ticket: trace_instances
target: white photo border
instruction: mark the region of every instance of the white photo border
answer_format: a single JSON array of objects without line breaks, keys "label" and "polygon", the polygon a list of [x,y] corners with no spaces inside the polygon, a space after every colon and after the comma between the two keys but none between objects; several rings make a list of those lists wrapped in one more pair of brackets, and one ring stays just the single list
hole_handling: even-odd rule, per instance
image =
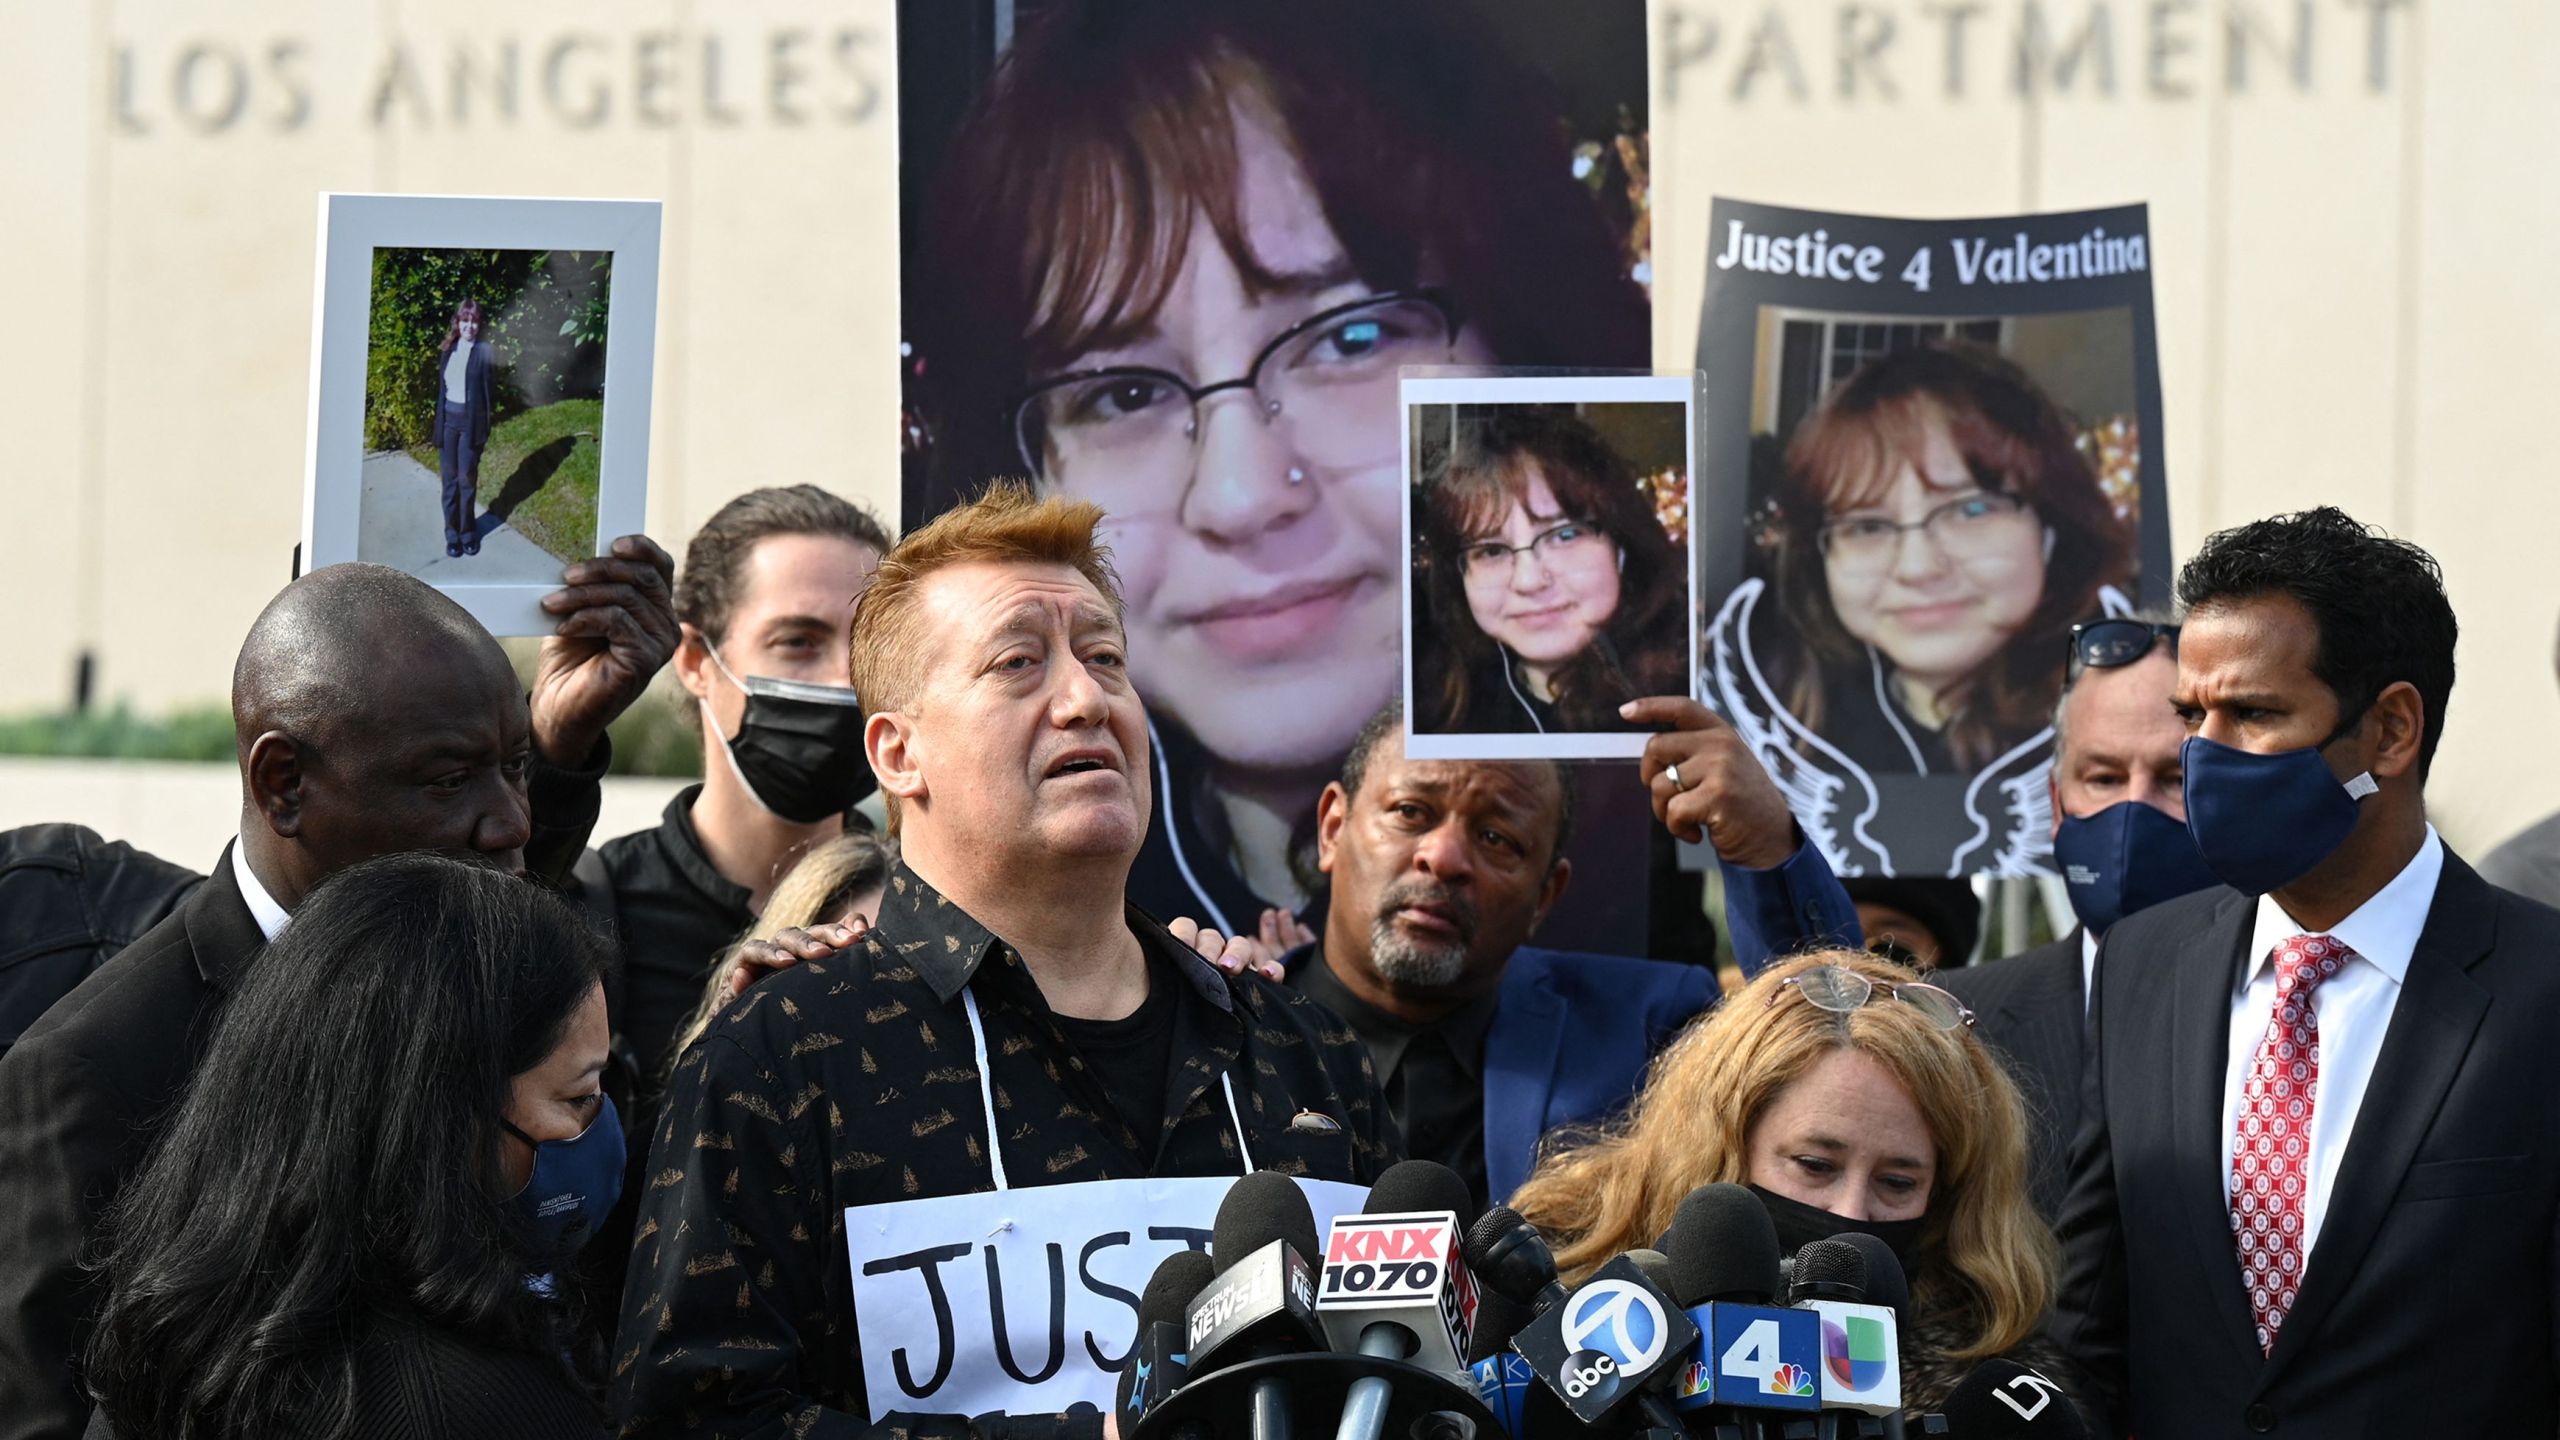
[{"label": "white photo border", "polygon": [[[362,497],[363,431],[373,255],[377,249],[440,248],[604,251],[612,254],[594,554],[616,537],[645,530],[662,211],[659,201],[333,193],[320,195],[302,534],[302,570],[358,559]],[[556,584],[436,584],[495,635],[549,635],[555,626],[538,603]]]},{"label": "white photo border", "polygon": [[1689,514],[1684,581],[1689,593],[1684,611],[1689,696],[1697,695],[1700,682],[1700,613],[1695,592],[1701,532],[1695,500],[1703,376],[1697,373],[1566,375],[1543,372],[1512,375],[1482,374],[1465,377],[1404,375],[1399,386],[1401,557],[1401,692],[1404,706],[1406,755],[1417,760],[1619,760],[1640,758],[1654,731],[1550,733],[1424,732],[1416,722],[1413,546],[1415,537],[1412,417],[1416,406],[1442,404],[1627,403],[1680,404],[1684,415],[1684,485]]}]

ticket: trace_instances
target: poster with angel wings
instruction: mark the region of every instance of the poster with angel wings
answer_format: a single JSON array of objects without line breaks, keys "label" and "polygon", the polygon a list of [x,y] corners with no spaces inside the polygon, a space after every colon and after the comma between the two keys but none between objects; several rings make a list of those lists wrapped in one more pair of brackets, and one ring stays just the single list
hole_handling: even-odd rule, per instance
[{"label": "poster with angel wings", "polygon": [[1733,725],[1778,780],[1805,832],[1842,875],[2021,875],[2051,871],[2053,722],[2076,622],[2167,604],[2171,563],[2146,208],[1930,222],[1794,210],[1716,200],[1697,360],[1707,378],[1698,499],[1704,637],[1700,697]]}]

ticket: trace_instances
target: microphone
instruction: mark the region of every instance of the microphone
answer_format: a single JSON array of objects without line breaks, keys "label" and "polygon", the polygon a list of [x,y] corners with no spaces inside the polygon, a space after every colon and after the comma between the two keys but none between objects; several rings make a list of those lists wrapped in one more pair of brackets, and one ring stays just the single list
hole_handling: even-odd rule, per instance
[{"label": "microphone", "polygon": [[1608,1425],[1630,1407],[1643,1413],[1645,1426],[1679,1433],[1680,1421],[1649,1388],[1681,1363],[1698,1341],[1697,1328],[1645,1270],[1646,1263],[1664,1263],[1658,1255],[1633,1252],[1611,1259],[1559,1303],[1548,1305],[1514,1338],[1513,1347],[1543,1383],[1561,1397],[1574,1417],[1585,1425]]},{"label": "microphone", "polygon": [[[1869,1273],[1866,1252],[1848,1238],[1815,1241],[1798,1250],[1792,1272],[1790,1303],[1819,1317],[1821,1328],[1820,1402],[1823,1410],[1840,1410],[1878,1417],[1897,1415],[1901,1412],[1901,1382],[1897,1317],[1892,1309],[1868,1302]],[[1894,1263],[1893,1280],[1902,1281],[1898,1262]]]},{"label": "microphone", "polygon": [[[1221,1203],[1213,1224],[1211,1253],[1217,1273],[1185,1313],[1190,1376],[1244,1361],[1323,1348],[1323,1332],[1314,1315],[1314,1281],[1304,1256],[1318,1252],[1314,1219],[1303,1192],[1289,1176],[1258,1170],[1237,1180]],[[1251,1390],[1251,1431],[1256,1440],[1287,1440],[1292,1435],[1286,1386],[1277,1376],[1262,1376]]]},{"label": "microphone", "polygon": [[[1832,1237],[1856,1246],[1865,1258],[1867,1269],[1866,1302],[1894,1311],[1897,1323],[1894,1347],[1898,1356],[1898,1314],[1910,1305],[1909,1286],[1900,1259],[1886,1242],[1871,1234],[1852,1231]],[[1907,1433],[1905,1416],[1898,1410],[1882,1417],[1881,1440],[1904,1440]]]},{"label": "microphone", "polygon": [[1942,1409],[1951,1440],[2090,1440],[2091,1431],[2058,1385],[2043,1375],[2012,1360],[1996,1357],[1978,1364],[1950,1394]]},{"label": "microphone", "polygon": [[[1469,1188],[1450,1168],[1427,1160],[1405,1160],[1388,1168],[1371,1189],[1360,1214],[1336,1217],[1328,1236],[1317,1313],[1334,1351],[1410,1362],[1426,1369],[1465,1374],[1477,1304],[1476,1289],[1459,1257],[1458,1215],[1472,1207]],[[1339,1423],[1336,1440],[1381,1440],[1393,1382],[1372,1374],[1351,1382]]]},{"label": "microphone", "polygon": [[1479,1397],[1515,1440],[1567,1434],[1577,1424],[1556,1393],[1538,1380],[1528,1361],[1510,1348],[1518,1332],[1543,1312],[1563,1300],[1568,1292],[1558,1280],[1552,1252],[1539,1231],[1509,1206],[1495,1206],[1470,1226],[1462,1246],[1464,1261],[1479,1288],[1480,1297],[1470,1355]]},{"label": "microphone", "polygon": [[1121,1433],[1131,1432],[1164,1398],[1183,1383],[1188,1369],[1189,1349],[1184,1322],[1189,1307],[1214,1277],[1214,1264],[1207,1254],[1185,1248],[1166,1257],[1148,1281],[1139,1301],[1137,1340],[1122,1370],[1115,1403]]},{"label": "microphone", "polygon": [[1559,1281],[1552,1251],[1539,1231],[1509,1206],[1497,1206],[1484,1213],[1467,1232],[1463,1246],[1464,1259],[1474,1278],[1488,1289],[1529,1310],[1532,1319],[1566,1298],[1567,1290]]},{"label": "microphone", "polygon": [[1820,1407],[1817,1376],[1822,1360],[1820,1319],[1811,1313],[1771,1304],[1780,1283],[1780,1254],[1774,1226],[1764,1206],[1747,1188],[1732,1183],[1701,1186],[1683,1199],[1661,1244],[1671,1263],[1671,1292],[1701,1333],[1699,1343],[1673,1377],[1669,1393],[1676,1412],[1714,1411],[1700,1418],[1711,1427],[1753,1428],[1743,1410],[1808,1415]]}]

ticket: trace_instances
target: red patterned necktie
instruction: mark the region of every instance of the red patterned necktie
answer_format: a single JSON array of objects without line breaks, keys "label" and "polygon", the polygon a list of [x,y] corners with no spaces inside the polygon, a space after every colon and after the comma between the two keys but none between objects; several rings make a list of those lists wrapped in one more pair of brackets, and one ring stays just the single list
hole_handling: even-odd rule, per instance
[{"label": "red patterned necktie", "polygon": [[2285,1317],[2296,1301],[2306,1256],[2305,1227],[2310,1153],[2319,1076],[2318,1027],[2312,1003],[2313,990],[2340,971],[2355,954],[2347,945],[2327,935],[2300,935],[2279,942],[2273,954],[2279,982],[2273,1012],[2245,1083],[2233,1153],[2229,1208],[2243,1277],[2249,1292],[2262,1351],[2270,1351]]}]

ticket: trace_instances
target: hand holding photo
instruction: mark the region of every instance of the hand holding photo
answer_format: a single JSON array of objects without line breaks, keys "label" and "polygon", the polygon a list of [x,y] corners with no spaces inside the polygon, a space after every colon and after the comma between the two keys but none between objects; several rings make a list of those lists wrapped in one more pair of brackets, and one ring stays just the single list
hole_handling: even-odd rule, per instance
[{"label": "hand holding photo", "polygon": [[643,527],[658,220],[656,203],[334,195],[324,197],[305,522],[305,567],[355,559],[399,568],[444,589],[498,634],[548,634],[552,623],[539,606],[572,564],[604,552],[611,538]]},{"label": "hand holding photo", "polygon": [[1641,696],[1691,694],[1695,681],[1692,533],[1688,509],[1693,383],[1688,377],[1410,379],[1403,383],[1408,464],[1406,527],[1409,554],[1406,708],[1415,758],[1624,758],[1641,754],[1646,735],[1620,717],[1620,706]]}]

